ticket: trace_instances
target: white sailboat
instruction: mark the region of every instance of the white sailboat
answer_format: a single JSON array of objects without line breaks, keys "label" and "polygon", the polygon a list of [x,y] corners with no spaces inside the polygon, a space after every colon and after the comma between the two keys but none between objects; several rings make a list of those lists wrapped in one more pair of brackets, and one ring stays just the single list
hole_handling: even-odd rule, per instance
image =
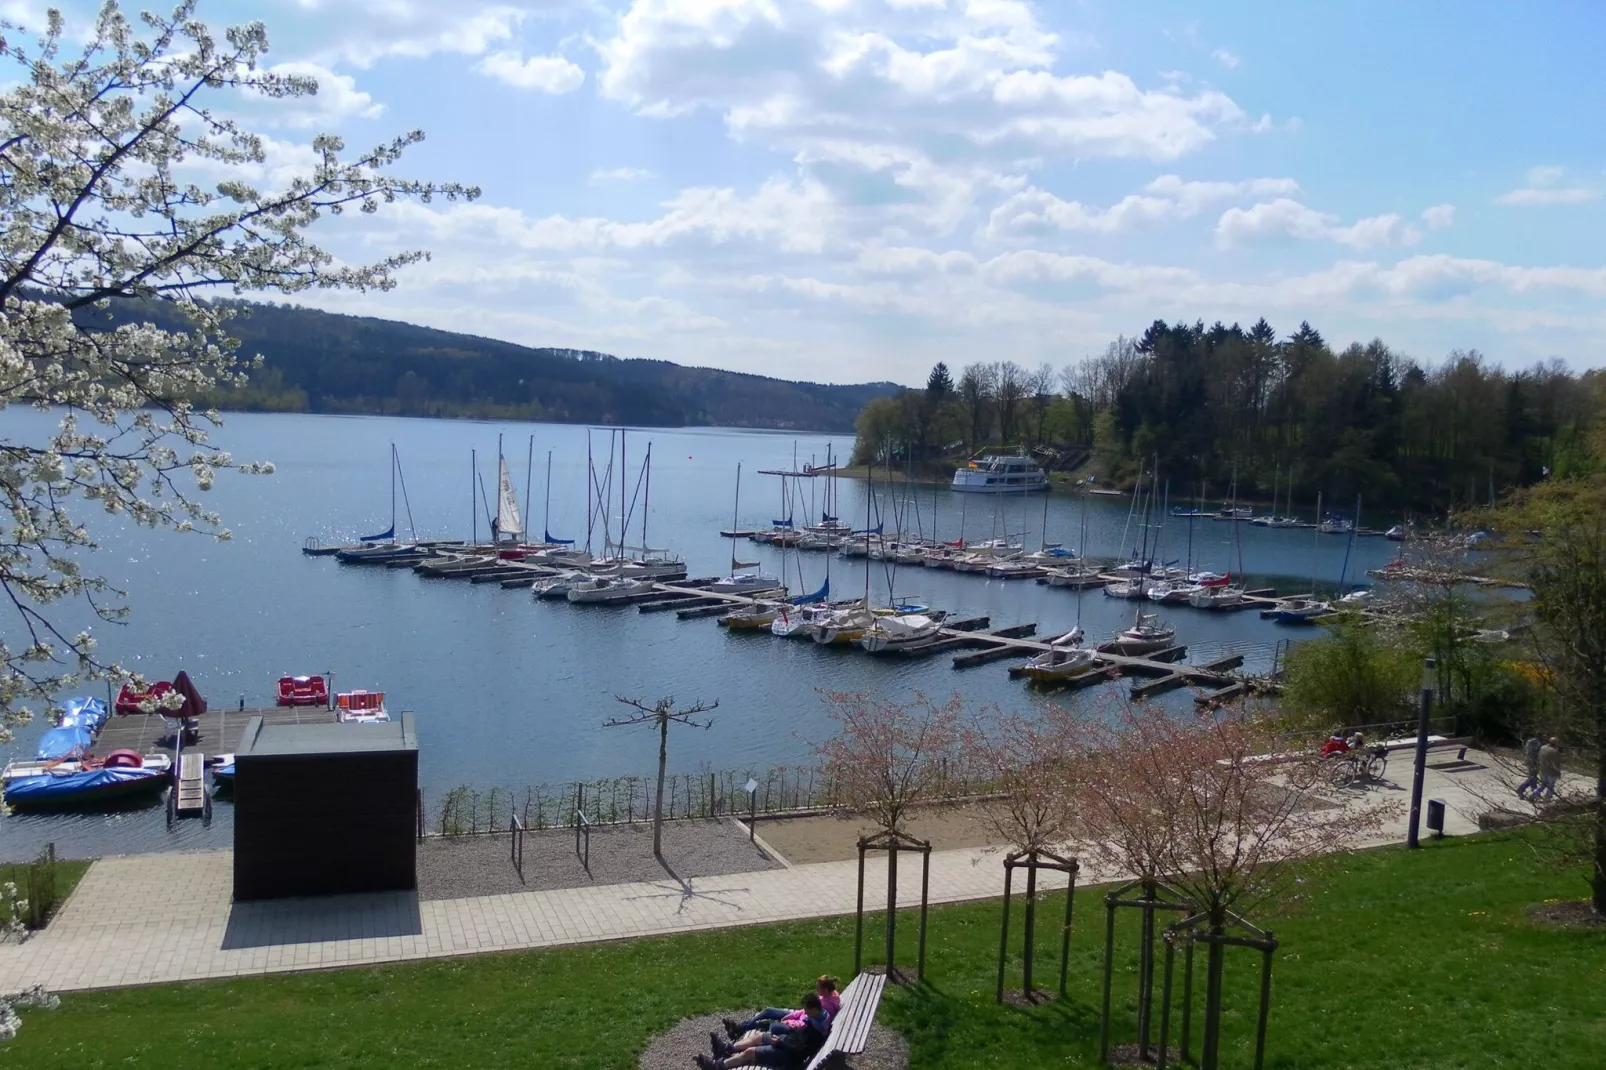
[{"label": "white sailboat", "polygon": [[910,613],[876,617],[858,640],[860,646],[869,653],[884,653],[935,640],[940,635],[943,614]]}]

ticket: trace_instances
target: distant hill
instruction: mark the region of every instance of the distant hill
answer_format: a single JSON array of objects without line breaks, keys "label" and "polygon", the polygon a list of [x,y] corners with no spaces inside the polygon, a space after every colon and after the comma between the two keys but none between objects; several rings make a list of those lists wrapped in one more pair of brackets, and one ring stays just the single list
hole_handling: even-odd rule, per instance
[{"label": "distant hill", "polygon": [[[895,384],[823,385],[572,349],[536,348],[382,319],[342,315],[288,305],[234,302],[245,312],[229,325],[245,353],[261,353],[265,363],[245,389],[220,393],[210,401],[228,409],[515,419],[655,426],[735,426],[792,430],[853,431],[858,412],[872,399],[899,391]],[[174,326],[174,310],[156,303],[115,302],[109,310],[84,311],[85,318],[109,316],[113,322],[151,321],[160,326]]]}]

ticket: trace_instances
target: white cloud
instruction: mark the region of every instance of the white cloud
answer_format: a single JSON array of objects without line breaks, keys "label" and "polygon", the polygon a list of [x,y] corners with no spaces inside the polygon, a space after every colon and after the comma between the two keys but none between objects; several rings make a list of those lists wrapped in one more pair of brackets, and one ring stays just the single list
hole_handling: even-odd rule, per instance
[{"label": "white cloud", "polygon": [[1034,187],[1015,193],[992,211],[981,233],[992,240],[1056,231],[1084,231],[1118,233],[1166,221],[1192,217],[1210,205],[1239,197],[1296,193],[1299,185],[1291,178],[1262,178],[1233,182],[1186,181],[1172,173],[1150,181],[1143,194],[1129,195],[1107,209],[1092,208]]},{"label": "white cloud", "polygon": [[1240,108],[1219,91],[1185,94],[1173,88],[1144,90],[1122,73],[1055,74],[1057,37],[1039,23],[1035,7],[1020,0],[970,0],[964,3],[889,6],[876,0],[832,0],[782,6],[767,0],[636,0],[619,20],[615,35],[597,45],[604,64],[598,79],[602,93],[647,115],[667,117],[705,108],[721,110],[734,136],[795,148],[825,137],[898,145],[929,157],[956,137],[1006,153],[1051,149],[1081,156],[1131,156],[1170,160],[1213,140],[1219,128],[1244,121]]},{"label": "white cloud", "polygon": [[1511,206],[1542,206],[1580,204],[1598,199],[1601,195],[1599,190],[1581,187],[1556,188],[1538,187],[1527,187],[1510,191],[1496,198],[1494,203]]},{"label": "white cloud", "polygon": [[1304,240],[1330,240],[1358,249],[1392,245],[1412,245],[1420,240],[1420,232],[1394,213],[1364,218],[1348,226],[1340,226],[1336,216],[1317,211],[1289,198],[1279,198],[1270,202],[1260,202],[1247,209],[1233,207],[1222,214],[1216,226],[1217,239],[1224,247],[1240,246],[1271,238],[1292,238]]},{"label": "white cloud", "polygon": [[453,0],[449,3],[408,0],[325,0],[303,5],[319,8],[321,39],[317,54],[364,68],[386,58],[420,59],[440,53],[479,56],[498,43],[512,40],[520,26],[535,10],[562,8],[562,3],[513,4],[496,0]]},{"label": "white cloud", "polygon": [[618,167],[609,169],[594,169],[589,176],[589,181],[593,184],[608,182],[628,182],[652,178],[655,174],[650,170],[626,167]]},{"label": "white cloud", "polygon": [[309,77],[317,81],[318,87],[317,95],[290,99],[274,110],[274,118],[288,125],[304,127],[333,124],[348,118],[372,119],[381,116],[385,110],[384,105],[376,102],[369,93],[357,89],[355,79],[351,76],[336,73],[321,65],[307,61],[295,61],[273,65],[268,71],[280,75]]},{"label": "white cloud", "polygon": [[1214,59],[1224,67],[1230,70],[1235,68],[1240,64],[1240,59],[1236,54],[1225,48],[1217,48],[1211,54]]},{"label": "white cloud", "polygon": [[1424,209],[1421,213],[1421,218],[1430,230],[1444,229],[1453,225],[1456,209],[1454,205],[1448,204],[1441,204]]},{"label": "white cloud", "polygon": [[517,88],[534,90],[555,95],[567,94],[579,88],[585,82],[585,73],[579,66],[560,56],[535,56],[525,59],[519,53],[511,51],[497,51],[486,56],[474,67],[478,72]]},{"label": "white cloud", "polygon": [[1522,206],[1526,207],[1581,204],[1601,198],[1601,190],[1584,186],[1561,187],[1560,183],[1566,176],[1566,168],[1554,165],[1541,165],[1529,168],[1526,174],[1527,186],[1510,191],[1495,198],[1495,203],[1510,206]]}]

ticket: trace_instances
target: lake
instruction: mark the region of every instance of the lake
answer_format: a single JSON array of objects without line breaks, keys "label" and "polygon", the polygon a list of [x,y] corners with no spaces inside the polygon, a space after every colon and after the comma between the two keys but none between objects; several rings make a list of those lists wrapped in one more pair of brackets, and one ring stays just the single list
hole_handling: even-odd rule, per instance
[{"label": "lake", "polygon": [[[278,676],[334,670],[336,687],[384,689],[390,708],[416,711],[424,791],[433,798],[457,784],[510,786],[648,773],[656,761],[655,733],[602,725],[622,710],[614,696],[718,700],[711,730],[672,732],[671,770],[757,768],[802,763],[831,725],[822,691],[871,691],[890,698],[958,693],[972,707],[1066,701],[1095,712],[1099,689],[1045,700],[1008,678],[1003,662],[956,673],[948,659],[883,659],[755,634],[728,634],[711,620],[680,622],[672,615],[534,601],[527,591],[418,577],[410,571],[348,566],[300,553],[307,538],[339,543],[385,529],[391,518],[390,445],[398,449],[412,522],[398,503],[400,535],[464,538],[487,519],[472,512],[471,450],[494,501],[498,435],[533,532],[585,540],[588,430],[579,426],[307,415],[233,414],[214,438],[238,460],[270,460],[278,467],[273,476],[224,476],[206,497],[234,534],[231,541],[134,529],[78,502],[78,513],[102,544],[92,565],[128,593],[133,614],[126,625],[97,624],[101,654],[160,680],[186,668],[212,705],[269,705]],[[650,544],[682,554],[693,576],[728,573],[733,547],[719,529],[763,527],[782,514],[781,479],[758,473],[849,453],[851,438],[698,428],[630,430],[625,440],[631,544],[639,544],[643,512]],[[735,552],[811,591],[830,573],[833,596],[894,592],[964,616],[989,615],[994,627],[1034,621],[1048,635],[1081,623],[1092,642],[1131,624],[1133,603],[1024,582],[806,554],[792,556],[741,539]],[[1238,572],[1237,529],[1245,572],[1289,591],[1336,585],[1348,549],[1352,579],[1394,556],[1395,544],[1217,522],[1166,518],[1162,556],[1218,570]],[[877,482],[876,503],[889,530],[895,508],[945,539],[1022,532],[1031,548],[1044,541],[1044,503]],[[1250,671],[1268,669],[1279,641],[1313,634],[1262,621],[1256,613],[1210,614],[1182,606],[1163,610],[1196,662],[1240,650]],[[1127,499],[1051,494],[1046,503],[1047,538],[1107,559],[1130,553],[1140,537]],[[173,841],[151,830],[148,814],[108,819],[10,818],[0,822],[0,857],[14,857],[45,837],[150,844],[211,842],[227,832],[225,805],[220,826]],[[835,483],[842,517],[863,527],[868,506],[864,481],[839,479]],[[48,414],[7,409],[4,437],[37,440],[52,421]],[[806,481],[794,518],[821,511],[829,480]],[[612,433],[590,431],[592,456],[605,472]],[[23,726],[11,751],[31,751],[41,726]],[[618,472],[609,491],[611,523],[618,526]],[[84,613],[75,606],[59,616],[76,627]],[[740,509],[734,503],[737,463],[743,466]],[[637,481],[649,445],[651,482]],[[553,456],[548,520],[547,453]]]}]

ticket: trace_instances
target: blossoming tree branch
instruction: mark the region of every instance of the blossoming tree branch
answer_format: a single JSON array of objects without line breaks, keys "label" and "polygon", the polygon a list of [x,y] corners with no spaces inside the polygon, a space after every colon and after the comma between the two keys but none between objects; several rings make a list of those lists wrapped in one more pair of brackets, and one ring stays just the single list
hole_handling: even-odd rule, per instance
[{"label": "blossoming tree branch", "polygon": [[[0,436],[0,491],[7,525],[0,535],[0,606],[10,615],[0,635],[0,736],[82,680],[127,677],[120,667],[97,658],[92,633],[60,626],[52,607],[66,599],[84,598],[99,621],[119,621],[128,611],[120,592],[84,566],[96,544],[85,515],[90,504],[143,525],[228,538],[228,531],[199,498],[223,469],[266,474],[272,465],[236,462],[208,437],[221,420],[195,403],[220,387],[238,386],[257,362],[228,335],[233,306],[204,299],[266,291],[392,288],[397,270],[427,257],[423,251],[401,251],[370,264],[345,264],[307,237],[314,224],[327,228],[350,210],[369,214],[398,199],[474,199],[477,188],[396,177],[389,170],[424,134],[415,130],[353,157],[333,135],[316,137],[311,169],[267,190],[248,182],[266,160],[265,140],[234,116],[317,94],[316,81],[263,68],[269,37],[259,21],[229,28],[219,37],[196,18],[193,0],[164,17],[146,14],[133,21],[109,0],[89,27],[68,28],[55,10],[39,33],[0,21],[0,54],[10,66],[0,83],[15,86],[0,95],[0,405],[31,405],[60,415],[55,431],[37,442]],[[164,330],[124,314],[114,325],[110,311],[119,302],[150,309],[160,302],[182,314],[180,330]]]}]

